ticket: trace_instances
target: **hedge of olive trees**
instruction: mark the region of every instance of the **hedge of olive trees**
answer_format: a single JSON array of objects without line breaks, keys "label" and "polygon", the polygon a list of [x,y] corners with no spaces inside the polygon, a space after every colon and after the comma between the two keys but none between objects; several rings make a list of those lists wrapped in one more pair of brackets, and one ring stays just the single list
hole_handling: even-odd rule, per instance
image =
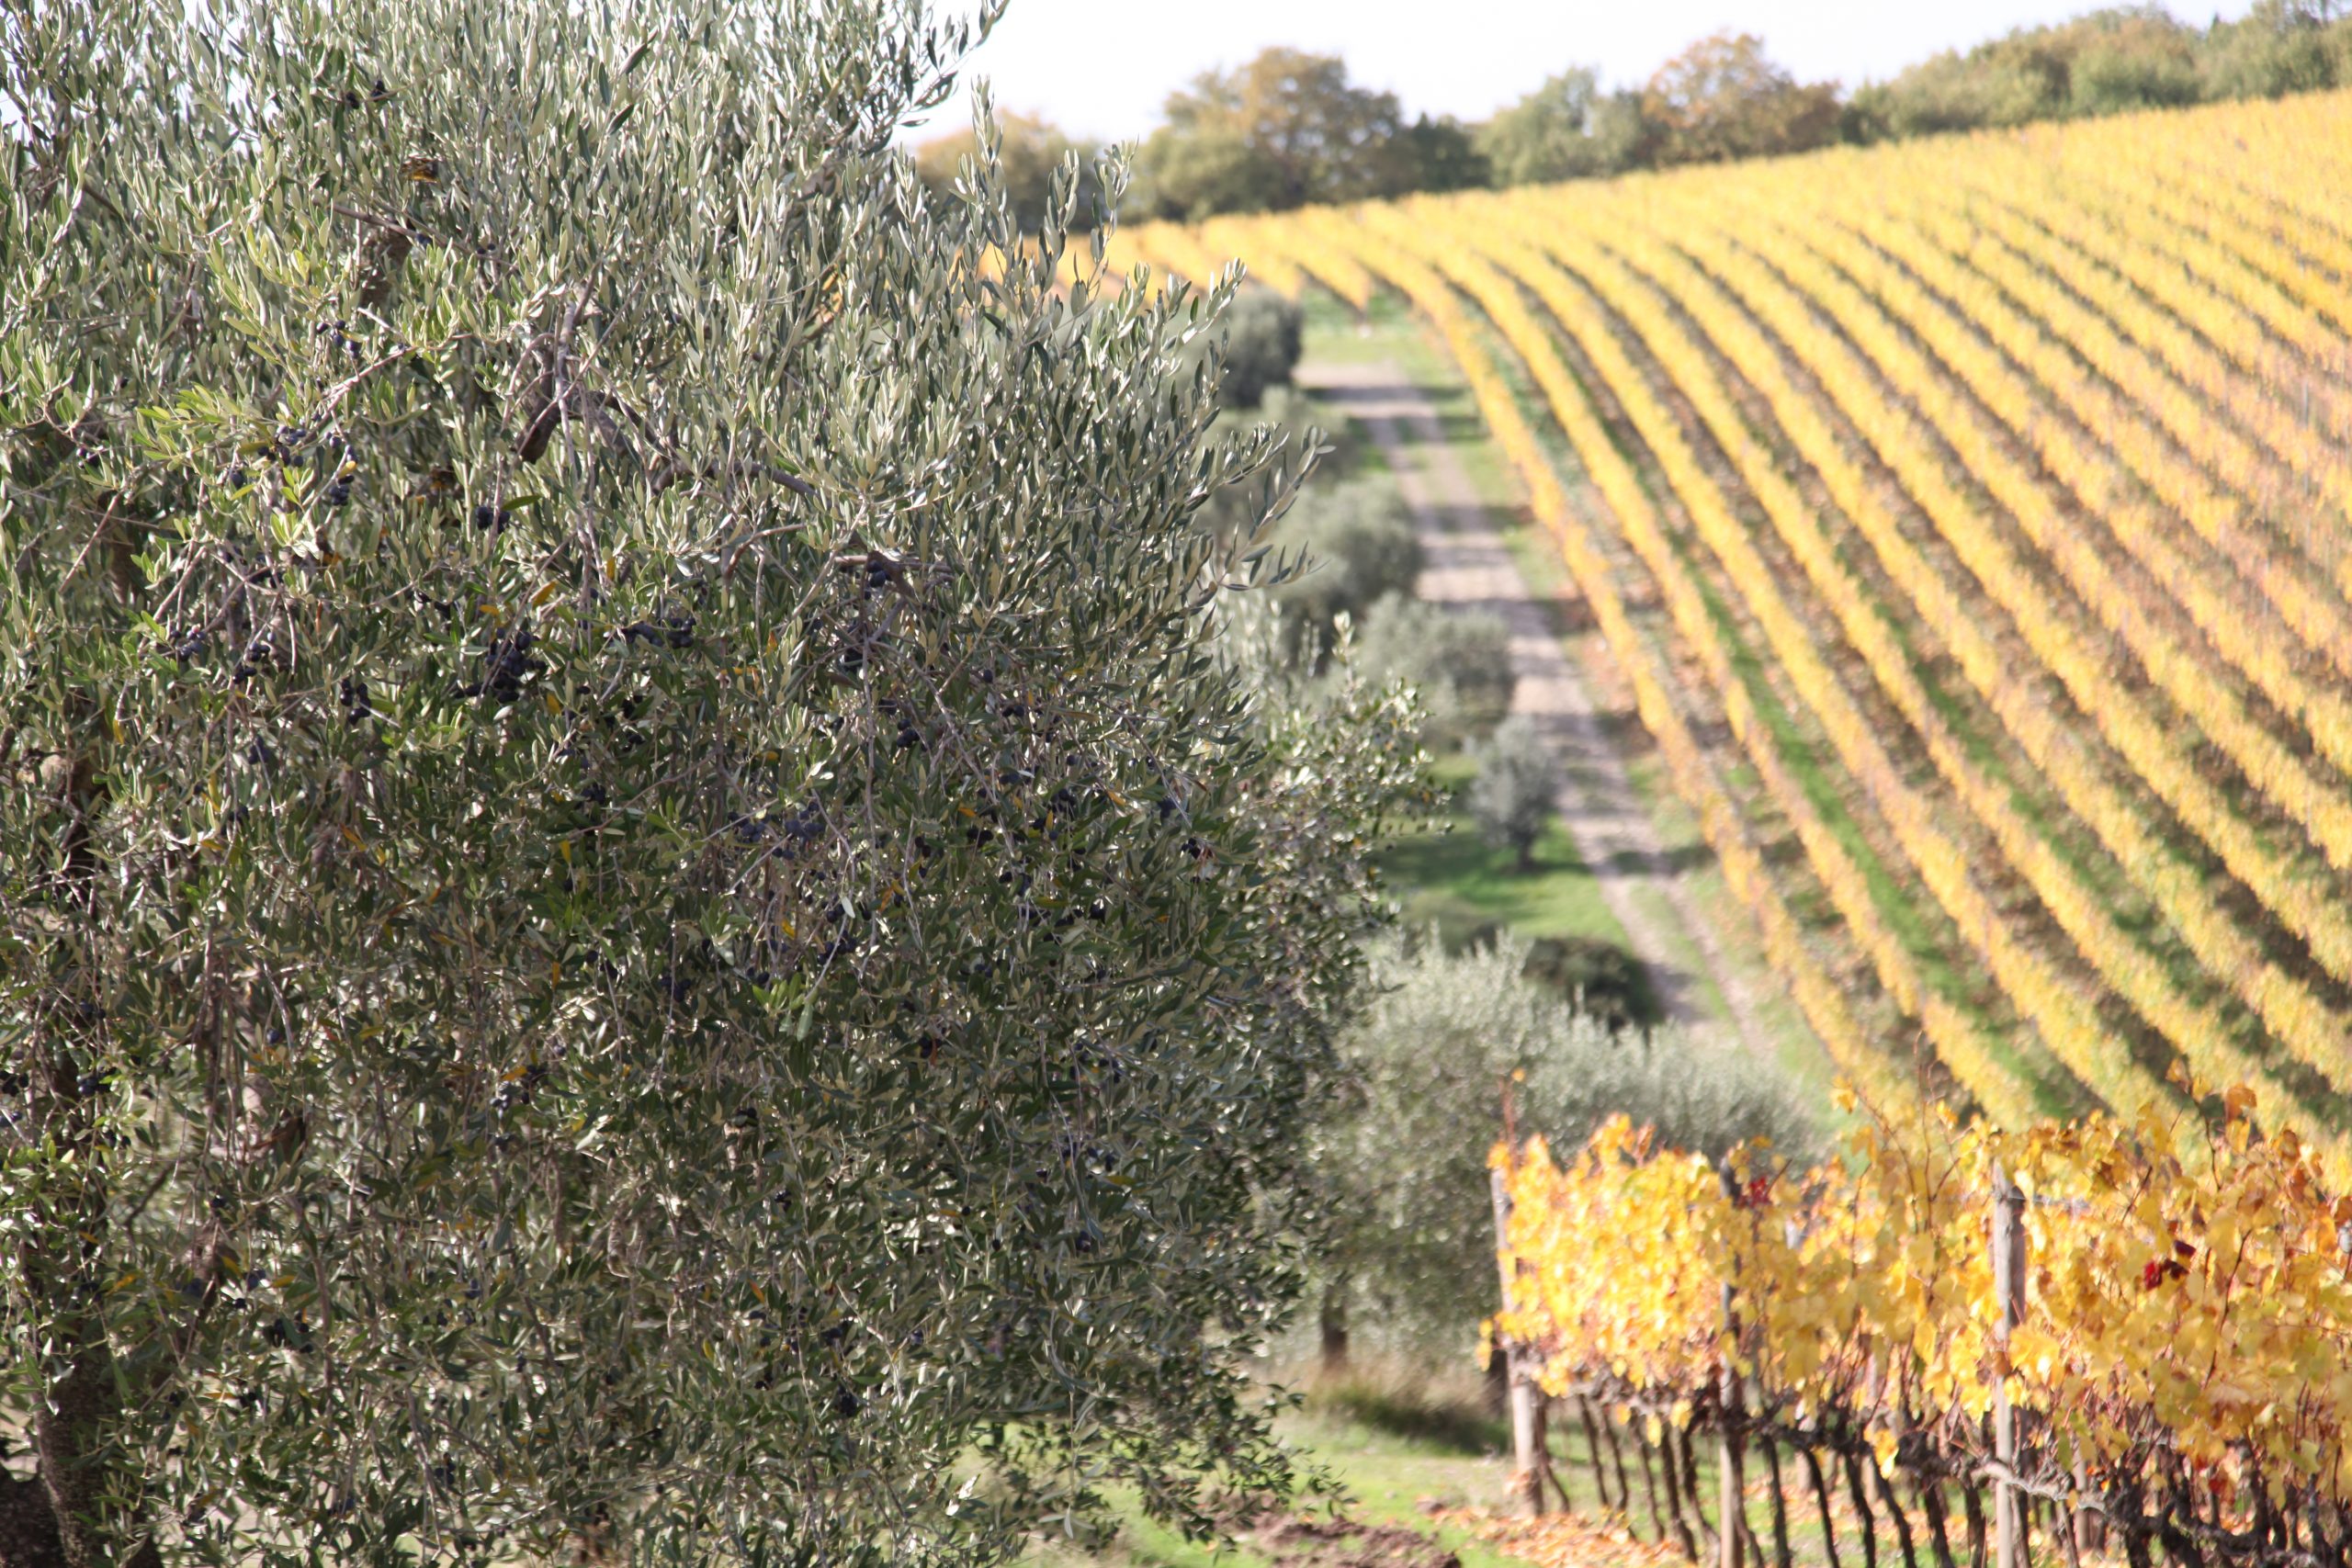
[{"label": "hedge of olive trees", "polygon": [[1271,702],[1216,646],[1214,604],[1248,568],[1192,516],[1269,453],[1210,441],[1216,373],[1182,367],[1218,301],[1067,286],[1068,198],[1029,253],[987,171],[943,203],[888,144],[905,117],[941,99],[969,34],[907,0],[11,0],[0,24],[0,1564],[505,1561],[565,1551],[660,1562],[981,1562],[1125,1482],[1159,1515],[1200,1525],[1210,1485],[1286,1479],[1236,1363],[1296,1294],[1302,1141],[1371,899],[1366,833],[1410,769],[1412,717],[1398,695],[1351,687],[1309,722]]}]

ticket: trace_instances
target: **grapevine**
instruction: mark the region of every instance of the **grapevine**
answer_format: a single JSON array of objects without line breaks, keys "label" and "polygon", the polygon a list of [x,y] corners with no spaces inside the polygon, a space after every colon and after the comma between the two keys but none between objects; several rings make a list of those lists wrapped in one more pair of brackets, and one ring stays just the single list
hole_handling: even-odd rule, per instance
[{"label": "grapevine", "polygon": [[[1385,288],[1403,295],[1442,337],[1628,682],[1662,757],[1829,1054],[1884,1103],[1938,1081],[1915,1055],[1923,1039],[1951,1089],[2007,1129],[2030,1129],[2085,1089],[2125,1118],[2178,1104],[2165,1067],[2260,1089],[2269,1138],[2292,1131],[2331,1172],[2352,1165],[2340,1095],[2352,1084],[2352,209],[2342,197],[2352,103],[2328,96],[1560,186],[1148,227],[1112,250],[1196,272],[1236,255],[1284,293],[1321,287],[1364,312]],[[1818,889],[1836,921],[1801,930],[1788,901]],[[1571,497],[1553,466],[1557,439],[1591,489]],[[1803,852],[1782,865],[1764,847],[1784,839]]]}]

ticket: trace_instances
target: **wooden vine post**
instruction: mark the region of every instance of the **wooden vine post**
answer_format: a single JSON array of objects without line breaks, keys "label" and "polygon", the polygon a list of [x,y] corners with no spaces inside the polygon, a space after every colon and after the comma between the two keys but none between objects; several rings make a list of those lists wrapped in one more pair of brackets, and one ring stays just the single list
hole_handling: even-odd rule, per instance
[{"label": "wooden vine post", "polygon": [[[1727,1279],[1723,1287],[1722,1312],[1725,1348],[1721,1369],[1719,1388],[1722,1414],[1721,1446],[1718,1482],[1718,1568],[1743,1568],[1745,1495],[1742,1384],[1737,1361],[1739,1322],[1734,1288]],[[1721,1171],[1724,1187],[1737,1201],[1737,1188],[1729,1168]]]},{"label": "wooden vine post", "polygon": [[2017,1483],[2019,1447],[2016,1416],[2009,1398],[2007,1348],[2012,1332],[2021,1320],[2025,1305],[2027,1239],[2024,1224],[2025,1196],[1997,1166],[1993,1172],[1992,1263],[1998,1310],[1994,1330],[1998,1357],[1993,1407],[1995,1457],[2002,1470],[1996,1485],[1996,1553],[1997,1568],[2029,1568],[2024,1498]]},{"label": "wooden vine post", "polygon": [[[1510,1501],[1532,1518],[1546,1512],[1545,1478],[1549,1471],[1543,1398],[1529,1352],[1519,1341],[1498,1331],[1495,1342],[1504,1355],[1514,1459]],[[1507,1169],[1498,1167],[1489,1171],[1502,1311],[1512,1310],[1514,1265],[1509,1257],[1511,1203]],[[1518,1146],[1510,1081],[1503,1084],[1504,1140],[1510,1159],[1517,1159]]]}]

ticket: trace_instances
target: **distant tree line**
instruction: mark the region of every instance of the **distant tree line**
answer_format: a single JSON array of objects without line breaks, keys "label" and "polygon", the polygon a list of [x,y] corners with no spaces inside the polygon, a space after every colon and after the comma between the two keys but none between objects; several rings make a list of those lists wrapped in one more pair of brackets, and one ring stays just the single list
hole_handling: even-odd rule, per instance
[{"label": "distant tree line", "polygon": [[[1699,40],[1662,65],[1642,87],[1608,89],[1591,68],[1568,68],[1480,125],[1405,113],[1396,95],[1351,82],[1342,59],[1277,47],[1233,69],[1209,72],[1167,99],[1162,124],[1140,146],[1124,217],[1185,220],[1433,191],[1550,182],[1933,134],[2352,85],[2352,11],[2340,0],[2259,0],[2241,20],[2186,25],[2157,6],[2111,7],[1934,56],[1886,80],[1845,92],[1834,82],[1804,83],[1770,59],[1756,35],[1722,32]],[[999,117],[1005,179],[1020,214],[1046,211],[1050,178],[1069,151],[1094,152],[1035,118]],[[944,189],[977,146],[969,130],[925,142],[915,153],[923,178]]]}]

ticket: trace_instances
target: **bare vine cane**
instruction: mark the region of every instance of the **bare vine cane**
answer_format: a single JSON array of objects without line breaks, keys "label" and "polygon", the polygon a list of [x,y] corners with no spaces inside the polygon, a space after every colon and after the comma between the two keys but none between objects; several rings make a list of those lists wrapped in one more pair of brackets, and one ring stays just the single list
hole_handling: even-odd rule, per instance
[{"label": "bare vine cane", "polygon": [[1805,1469],[1816,1507],[1828,1568],[1844,1568],[1840,1561],[1828,1487],[1820,1461],[1816,1442],[1799,1442],[1799,1455]]},{"label": "bare vine cane", "polygon": [[[1661,1423],[1657,1445],[1663,1466],[1668,1503],[1678,1544],[1685,1558],[1695,1563],[1700,1560],[1697,1540],[1685,1515],[1676,1442],[1677,1430],[1669,1425]],[[1691,1507],[1696,1512],[1696,1502],[1693,1498]]]},{"label": "bare vine cane", "polygon": [[1957,1568],[1949,1529],[1949,1506],[1944,1492],[1945,1477],[1930,1460],[1914,1472],[1915,1488],[1928,1527],[1930,1541],[1937,1568]]},{"label": "bare vine cane", "polygon": [[1891,1516],[1905,1568],[1919,1568],[1915,1537],[1910,1520],[1885,1469],[1879,1462],[1875,1450],[1863,1456],[1882,1502]]},{"label": "bare vine cane", "polygon": [[1856,1514],[1864,1559],[1864,1568],[1878,1568],[1879,1559],[1875,1514],[1869,1502],[1857,1453],[1858,1438],[1848,1432],[1840,1454],[1849,1498]]},{"label": "bare vine cane", "polygon": [[[2074,1514],[2073,1524],[2075,1546],[2078,1555],[2097,1552],[2105,1547],[2105,1531],[2101,1516],[2093,1508],[2077,1506]],[[2077,1504],[2090,1495],[2091,1486],[2088,1461],[2083,1448],[2078,1442],[2074,1459],[2073,1474]]]},{"label": "bare vine cane", "polygon": [[1645,1494],[1657,1543],[1662,1546],[1668,1540],[1670,1532],[1659,1498],[1656,1471],[1652,1456],[1652,1448],[1638,1412],[1636,1412],[1631,1428],[1645,1481]]},{"label": "bare vine cane", "polygon": [[1599,1427],[1590,1401],[1583,1393],[1578,1392],[1576,1396],[1578,1416],[1587,1441],[1589,1467],[1602,1512],[1607,1513],[1613,1506],[1621,1511],[1630,1511],[1627,1500],[1621,1495],[1612,1504],[1602,1457],[1602,1447]]},{"label": "bare vine cane", "polygon": [[1773,1540],[1774,1568],[1794,1568],[1782,1472],[1778,1445],[1768,1427],[1760,1431],[1760,1446],[1770,1478],[1770,1519]]},{"label": "bare vine cane", "polygon": [[1704,1511],[1690,1427],[1674,1427],[1669,1424],[1669,1436],[1682,1465],[1684,1489],[1693,1517],[1711,1553],[1719,1555],[1721,1536],[1717,1522],[1710,1519]]},{"label": "bare vine cane", "polygon": [[1616,1482],[1618,1509],[1625,1517],[1629,1529],[1632,1526],[1632,1507],[1628,1476],[1622,1448],[1609,1411],[1605,1405],[1600,1410],[1600,1427],[1608,1449]]}]

